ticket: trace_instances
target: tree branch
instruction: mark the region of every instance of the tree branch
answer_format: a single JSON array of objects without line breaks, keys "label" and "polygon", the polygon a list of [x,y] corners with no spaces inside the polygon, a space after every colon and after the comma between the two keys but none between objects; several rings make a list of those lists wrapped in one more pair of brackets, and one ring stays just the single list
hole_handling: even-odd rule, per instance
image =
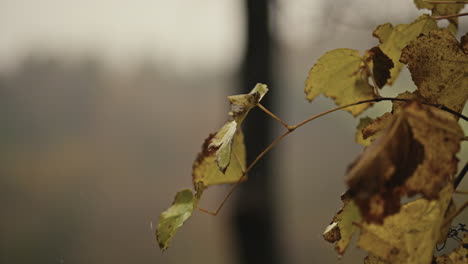
[{"label": "tree branch", "polygon": [[[263,150],[245,170],[240,177],[238,181],[232,187],[228,193],[215,211],[209,211],[202,208],[198,208],[199,210],[212,215],[216,216],[237,187],[242,181],[247,174],[258,162],[265,155],[277,144],[288,135],[298,128],[320,117],[339,110],[358,105],[371,102],[392,101],[396,101],[409,102],[414,100],[408,99],[388,97],[378,97],[373,99],[364,100],[349,104],[331,109],[313,116],[293,126],[289,126],[286,122],[283,121],[263,106],[259,104],[258,105],[264,112],[271,116],[285,127],[288,130],[278,137],[267,147]],[[443,110],[452,114],[468,122],[468,117],[449,108],[441,104],[435,104],[420,102],[422,104],[437,108]],[[466,163],[464,168],[455,180],[454,183],[454,188],[456,188],[463,178],[465,174],[467,169]]]}]

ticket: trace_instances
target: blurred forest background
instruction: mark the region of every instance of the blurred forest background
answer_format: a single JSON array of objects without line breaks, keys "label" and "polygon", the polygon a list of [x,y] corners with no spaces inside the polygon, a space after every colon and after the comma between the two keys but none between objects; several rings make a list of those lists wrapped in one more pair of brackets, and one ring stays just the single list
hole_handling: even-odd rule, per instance
[{"label": "blurred forest background", "polygon": [[[154,232],[160,213],[169,206],[177,190],[191,186],[191,165],[206,136],[220,127],[227,117],[228,105],[225,96],[253,87],[242,87],[240,70],[246,46],[246,1],[229,0],[167,1],[137,1],[1,0],[0,5],[0,207],[0,263],[240,263],[230,212],[236,201],[244,198],[237,194],[216,218],[198,211],[178,233],[168,251],[163,253],[157,248]],[[275,235],[283,263],[337,263],[338,259],[332,246],[322,239],[322,232],[341,205],[339,196],[345,189],[343,178],[347,167],[363,149],[353,141],[357,121],[347,112],[337,112],[309,124],[282,142],[264,161],[274,163],[276,176],[272,201],[276,219]],[[416,10],[411,0],[377,1],[275,0],[269,4],[273,82],[268,95],[273,97],[275,113],[291,124],[333,107],[332,100],[321,97],[311,104],[306,102],[303,87],[308,71],[322,53],[332,49],[346,47],[363,51],[378,44],[371,31],[378,25],[385,23],[409,23],[425,11]],[[404,90],[415,90],[409,75],[405,69],[395,87],[386,87],[382,94],[393,96]],[[214,187],[202,200],[202,207],[215,208],[229,187]],[[352,245],[340,263],[354,263],[365,254]],[[362,115],[374,117],[390,110],[390,103],[379,103]],[[459,157],[462,165],[468,158],[468,145],[464,142]],[[460,33],[468,31],[468,18],[461,18]],[[278,135],[283,128],[276,124],[270,129],[272,135]],[[466,211],[457,221],[468,224]],[[466,179],[459,188],[468,189]]]}]

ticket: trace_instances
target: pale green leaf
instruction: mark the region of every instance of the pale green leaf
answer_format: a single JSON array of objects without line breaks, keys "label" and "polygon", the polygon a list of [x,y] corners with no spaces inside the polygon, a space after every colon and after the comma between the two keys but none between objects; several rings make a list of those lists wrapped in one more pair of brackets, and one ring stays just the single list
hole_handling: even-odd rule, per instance
[{"label": "pale green leaf", "polygon": [[163,250],[167,249],[173,237],[177,231],[192,214],[193,210],[196,206],[197,200],[194,196],[192,190],[188,189],[184,189],[176,194],[175,198],[171,207],[162,213],[161,214],[159,219],[159,223],[156,230],[156,237],[160,248]]},{"label": "pale green leaf", "polygon": [[232,141],[236,131],[237,127],[237,122],[233,120],[225,124],[216,134],[207,148],[217,148],[216,154],[216,158],[219,169],[224,173],[229,164],[231,159],[231,151]]}]

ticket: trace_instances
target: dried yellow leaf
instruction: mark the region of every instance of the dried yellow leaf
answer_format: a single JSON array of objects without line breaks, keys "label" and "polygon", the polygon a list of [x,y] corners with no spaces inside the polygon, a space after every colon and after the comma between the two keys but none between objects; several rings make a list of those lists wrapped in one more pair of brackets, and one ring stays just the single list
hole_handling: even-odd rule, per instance
[{"label": "dried yellow leaf", "polygon": [[450,32],[440,31],[432,31],[427,35],[423,35],[419,37],[403,49],[401,56],[401,62],[407,64],[411,73],[412,78],[417,87],[418,94],[429,103],[442,104],[460,113],[468,98],[468,65],[468,54],[465,53],[456,39]]},{"label": "dried yellow leaf", "polygon": [[193,182],[195,189],[199,192],[209,186],[213,185],[231,183],[235,183],[239,180],[243,173],[243,169],[246,165],[246,151],[244,143],[244,137],[241,130],[237,130],[233,137],[232,146],[230,154],[231,163],[227,167],[224,173],[219,169],[216,160],[216,152],[214,148],[210,148],[208,147],[215,135],[211,135],[206,140],[202,147],[202,152],[198,154],[198,156],[193,165],[192,172]]},{"label": "dried yellow leaf", "polygon": [[370,253],[392,264],[426,264],[431,263],[435,246],[439,238],[440,232],[440,228],[444,220],[445,213],[452,197],[453,189],[452,184],[448,184],[439,194],[439,199],[430,201],[422,198],[404,205],[398,214],[386,217],[382,225],[363,223],[361,227],[361,234],[357,245]]},{"label": "dried yellow leaf", "polygon": [[425,34],[434,29],[437,29],[437,25],[434,19],[427,15],[422,15],[410,24],[400,24],[394,27],[388,23],[377,27],[373,34],[374,36],[378,38],[381,44],[379,46],[384,53],[393,60],[394,67],[390,70],[391,78],[386,82],[390,85],[394,83],[400,72],[403,66],[399,61],[402,49],[412,40],[421,34]]},{"label": "dried yellow leaf", "polygon": [[343,207],[337,213],[330,224],[325,230],[323,234],[324,239],[331,243],[336,243],[335,248],[339,255],[343,255],[350,242],[353,235],[358,229],[355,223],[361,223],[361,216],[358,208],[354,202],[346,192],[341,198],[343,202]]},{"label": "dried yellow leaf", "polygon": [[[347,49],[342,48],[330,51],[324,54],[311,69],[307,78],[305,90],[306,97],[310,102],[321,93],[328,97],[332,97],[336,104],[341,106],[363,100],[371,99],[375,98],[373,87],[368,84],[368,73],[363,68],[364,64],[363,59],[357,50]],[[356,116],[369,107],[372,103],[368,103],[347,108],[346,110]]]}]

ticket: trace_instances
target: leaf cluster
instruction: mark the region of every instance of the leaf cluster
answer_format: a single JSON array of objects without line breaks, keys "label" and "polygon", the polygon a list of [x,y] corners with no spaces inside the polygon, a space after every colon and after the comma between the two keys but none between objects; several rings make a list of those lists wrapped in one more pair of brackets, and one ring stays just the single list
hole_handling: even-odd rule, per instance
[{"label": "leaf cluster", "polygon": [[167,249],[175,233],[192,214],[193,210],[197,207],[204,190],[210,186],[223,184],[236,183],[246,179],[246,151],[244,143],[244,137],[241,128],[241,124],[251,109],[258,105],[262,98],[268,91],[267,85],[261,84],[257,84],[249,94],[234,95],[228,97],[231,109],[229,113],[229,119],[216,133],[210,134],[203,144],[201,150],[193,164],[192,171],[192,179],[195,192],[189,189],[185,189],[177,193],[172,206],[161,214],[156,232],[156,238],[161,249]]},{"label": "leaf cluster", "polygon": [[[461,113],[468,98],[468,65],[467,34],[458,42],[454,35],[457,27],[457,20],[451,20],[448,29],[439,29],[431,16],[423,15],[410,24],[393,26],[389,24],[378,26],[373,35],[379,39],[381,51],[395,62],[386,85],[391,86],[398,75],[403,65],[407,65],[417,89],[413,92],[406,92],[395,97],[406,102],[394,101],[392,111],[374,119],[366,117],[361,119],[357,127],[356,142],[366,147],[360,156],[349,166],[346,177],[346,182],[349,188],[342,197],[343,205],[324,232],[324,238],[328,241],[334,243],[338,254],[343,255],[354,233],[360,231],[358,246],[369,252],[369,256],[365,259],[364,263],[432,263],[435,245],[445,241],[450,223],[457,211],[453,201],[454,183],[458,160],[456,155],[465,136],[456,116],[440,109],[442,107],[450,108],[455,113]],[[460,10],[459,6],[430,4],[422,1],[415,1],[418,8],[427,8],[437,15],[446,15]],[[433,261],[440,263],[468,263],[468,255],[459,254],[463,249],[457,249],[448,256],[440,257]],[[335,94],[333,98],[337,104],[341,103],[337,98],[358,87],[349,85],[342,89],[347,91]],[[412,202],[401,204],[402,197],[411,197],[416,195],[423,197]],[[318,75],[314,68],[317,64],[312,69],[309,76],[313,74]],[[310,92],[306,83],[306,95]]]},{"label": "leaf cluster", "polygon": [[[337,110],[344,109],[356,117],[377,101],[392,100],[392,110],[376,118],[362,117],[357,125],[356,142],[365,147],[363,151],[348,168],[345,179],[348,188],[341,197],[343,204],[323,233],[324,239],[334,244],[338,255],[344,254],[354,235],[359,232],[358,246],[369,253],[363,263],[412,263],[417,264],[440,263],[468,263],[468,254],[465,247],[459,247],[449,254],[435,258],[434,253],[437,244],[445,243],[452,219],[466,207],[467,203],[457,209],[452,197],[457,186],[455,178],[461,141],[466,140],[465,134],[459,124],[459,118],[468,119],[461,114],[468,98],[468,32],[458,41],[454,36],[458,27],[458,18],[450,17],[448,28],[439,28],[433,16],[425,14],[408,24],[393,25],[388,23],[378,26],[373,33],[380,44],[367,50],[361,55],[357,50],[342,48],[330,51],[321,56],[309,72],[304,89],[307,100],[312,101],[320,94],[332,98],[338,107],[312,117],[294,126],[290,126],[260,104],[261,99],[268,91],[267,85],[259,84],[248,94],[228,96],[231,107],[228,121],[215,133],[209,135],[195,161],[192,170],[193,190],[185,189],[177,193],[172,206],[161,214],[156,236],[161,249],[166,249],[175,233],[191,215],[195,208],[211,213],[198,207],[198,203],[205,189],[212,185],[227,184],[238,184],[247,179],[247,173],[264,154],[285,137],[298,128],[319,117]],[[241,125],[250,110],[257,106],[280,123],[288,130],[267,147],[250,165],[246,166],[246,152]],[[405,92],[394,98],[380,97],[381,88],[392,87],[405,64],[409,69],[413,81],[417,88],[414,92]],[[438,4],[420,0],[414,0],[417,8],[431,10],[432,15],[442,16],[457,13],[463,8],[463,4]],[[408,203],[402,203],[402,198],[417,196],[421,197]],[[215,213],[217,213],[234,189],[232,189]]]}]

